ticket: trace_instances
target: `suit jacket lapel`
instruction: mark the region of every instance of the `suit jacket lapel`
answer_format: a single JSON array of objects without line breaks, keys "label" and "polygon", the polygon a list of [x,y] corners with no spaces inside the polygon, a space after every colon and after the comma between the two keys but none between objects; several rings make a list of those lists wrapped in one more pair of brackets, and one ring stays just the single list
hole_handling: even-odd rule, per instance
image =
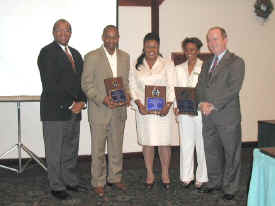
[{"label": "suit jacket lapel", "polygon": [[[212,78],[208,80],[211,82],[212,82],[219,73],[224,69],[225,69],[227,64],[231,62],[230,60],[231,54],[228,50],[226,52],[220,61],[217,65],[214,71],[212,72],[214,72],[211,77]],[[210,64],[208,68],[208,72],[209,71],[211,64]],[[211,60],[210,63],[212,62]],[[209,75],[209,72],[208,73]]]},{"label": "suit jacket lapel", "polygon": [[122,62],[121,58],[121,54],[119,49],[117,49],[117,77],[122,77],[122,73],[124,73],[120,70],[122,69],[121,62]]},{"label": "suit jacket lapel", "polygon": [[210,67],[213,60],[213,58],[212,58],[207,61],[205,67],[204,65],[204,69],[206,69],[206,71],[202,71],[202,72],[206,72],[207,74],[207,81],[210,81],[209,74]]},{"label": "suit jacket lapel", "polygon": [[68,58],[63,50],[58,44],[58,43],[54,41],[55,42],[55,46],[57,51],[60,56],[62,56],[63,59],[65,63],[66,63],[66,62],[71,64]]},{"label": "suit jacket lapel", "polygon": [[[70,47],[69,48],[71,53],[74,61],[75,63],[76,74],[77,73],[81,72],[80,71],[79,66],[78,68],[79,64],[79,63],[77,55],[75,51]],[[67,57],[68,61],[69,61],[69,60]],[[71,65],[71,62],[70,63]],[[73,71],[73,68],[72,69]]]},{"label": "suit jacket lapel", "polygon": [[[55,43],[56,48],[58,52],[58,53],[63,59],[64,64],[66,64],[70,65],[71,70],[73,71],[72,65],[66,54],[63,49],[59,46],[57,42],[54,41]],[[71,53],[75,62],[76,67],[76,71],[79,72],[77,68],[78,62],[77,64],[77,59],[76,55],[71,47],[69,47]]]},{"label": "suit jacket lapel", "polygon": [[103,63],[104,61],[104,65],[106,69],[106,71],[105,69],[106,73],[108,73],[108,76],[113,77],[113,73],[109,62],[103,47],[103,45],[100,49],[100,51],[101,55],[104,60]]},{"label": "suit jacket lapel", "polygon": [[228,63],[230,63],[230,53],[231,52],[227,51],[226,52],[220,61],[217,65],[215,69],[213,76],[212,74],[212,79],[216,76],[218,76],[216,75],[225,68]]}]

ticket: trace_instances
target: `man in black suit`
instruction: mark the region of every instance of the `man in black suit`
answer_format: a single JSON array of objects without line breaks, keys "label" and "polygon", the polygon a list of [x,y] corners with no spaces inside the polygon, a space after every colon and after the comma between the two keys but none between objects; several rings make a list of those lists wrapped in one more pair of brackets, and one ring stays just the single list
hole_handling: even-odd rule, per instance
[{"label": "man in black suit", "polygon": [[41,49],[38,59],[38,65],[40,73],[43,90],[41,95],[40,108],[40,114],[43,127],[43,134],[45,146],[45,152],[48,168],[48,177],[52,195],[59,199],[67,199],[71,197],[66,191],[66,189],[78,192],[87,189],[80,185],[75,169],[76,169],[78,154],[81,111],[85,106],[86,98],[81,89],[81,75],[83,68],[83,61],[79,52],[73,48],[68,46],[71,35],[71,26],[69,22],[64,19],[60,19],[54,24],[53,31],[54,41],[48,45]]},{"label": "man in black suit", "polygon": [[226,31],[220,27],[214,27],[209,29],[207,36],[208,49],[214,54],[213,58],[204,62],[199,78],[197,86],[197,91],[199,98],[200,106],[203,116],[203,134],[208,174],[208,183],[201,188],[201,192],[208,193],[221,188],[224,192],[223,199],[228,200],[232,200],[239,188],[241,152],[241,118],[239,94],[241,89],[245,74],[245,64],[243,59],[228,50],[227,45],[228,41]]}]

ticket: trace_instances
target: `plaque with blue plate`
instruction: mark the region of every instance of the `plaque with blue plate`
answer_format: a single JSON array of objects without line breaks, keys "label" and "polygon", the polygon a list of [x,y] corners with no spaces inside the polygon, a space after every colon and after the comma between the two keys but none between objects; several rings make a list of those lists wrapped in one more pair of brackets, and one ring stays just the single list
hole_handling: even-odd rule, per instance
[{"label": "plaque with blue plate", "polygon": [[112,78],[104,79],[104,82],[106,90],[106,94],[111,97],[112,101],[119,104],[120,106],[125,105],[127,100],[126,99],[123,83],[123,81],[121,77],[116,77],[118,78]]},{"label": "plaque with blue plate", "polygon": [[164,86],[160,86],[146,85],[145,88],[145,106],[149,114],[156,114],[161,111],[166,104],[166,87]]},{"label": "plaque with blue plate", "polygon": [[187,87],[174,87],[176,99],[177,105],[177,107],[179,111],[179,114],[186,114],[195,116],[199,114],[197,113],[198,105],[196,99],[196,92],[195,88]]}]

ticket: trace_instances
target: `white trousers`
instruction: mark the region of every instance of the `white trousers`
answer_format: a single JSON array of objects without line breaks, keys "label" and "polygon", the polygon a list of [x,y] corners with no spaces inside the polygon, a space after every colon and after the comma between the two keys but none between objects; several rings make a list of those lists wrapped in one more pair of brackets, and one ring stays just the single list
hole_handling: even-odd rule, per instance
[{"label": "white trousers", "polygon": [[180,139],[180,181],[190,181],[194,180],[194,149],[196,146],[197,162],[198,164],[196,172],[196,181],[201,182],[207,182],[208,180],[207,173],[207,169],[205,156],[203,139],[202,132],[202,119],[201,114],[202,113],[198,112],[198,116],[182,115],[178,116],[179,127]]}]

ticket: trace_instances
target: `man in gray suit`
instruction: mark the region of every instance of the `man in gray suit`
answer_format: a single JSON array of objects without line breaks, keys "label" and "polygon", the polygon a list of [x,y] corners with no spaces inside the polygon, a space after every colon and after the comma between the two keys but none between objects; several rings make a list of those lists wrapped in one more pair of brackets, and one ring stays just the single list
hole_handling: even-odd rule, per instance
[{"label": "man in gray suit", "polygon": [[[104,28],[102,36],[103,44],[100,48],[90,52],[85,56],[84,63],[84,70],[82,74],[82,88],[88,99],[88,116],[91,132],[91,151],[92,159],[91,172],[92,178],[91,183],[94,188],[96,193],[100,196],[104,196],[104,187],[106,183],[106,177],[109,185],[112,185],[121,190],[126,190],[125,186],[122,182],[122,148],[125,123],[127,116],[126,106],[120,106],[116,104],[106,92],[104,83],[104,79],[116,77],[121,77],[123,82],[126,95],[127,103],[128,104],[130,100],[128,81],[130,62],[129,54],[117,48],[119,39],[119,33],[117,27],[109,25]],[[105,147],[107,141],[108,159],[108,173],[106,172]]]},{"label": "man in gray suit", "polygon": [[240,174],[241,133],[241,118],[239,96],[240,91],[244,77],[245,67],[244,61],[239,57],[227,50],[227,35],[225,30],[220,27],[214,27],[209,29],[207,36],[208,49],[214,54],[214,58],[204,62],[199,78],[197,89],[199,103],[203,116],[203,133],[208,173],[209,182],[201,188],[200,192],[209,193],[215,190],[223,189],[224,194],[222,199],[229,200],[233,199],[238,189]]}]

